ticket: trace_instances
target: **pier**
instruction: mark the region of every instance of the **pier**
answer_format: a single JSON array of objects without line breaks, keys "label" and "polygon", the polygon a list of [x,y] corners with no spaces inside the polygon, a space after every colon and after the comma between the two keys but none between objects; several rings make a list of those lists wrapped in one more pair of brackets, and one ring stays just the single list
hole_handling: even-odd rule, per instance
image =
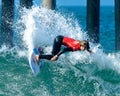
[{"label": "pier", "polygon": [[[2,8],[1,11],[2,12],[1,15],[1,31],[0,35],[1,33],[0,45],[3,45],[4,44],[11,47],[13,46],[13,34],[14,34],[13,32],[14,28],[13,30],[14,13],[14,6],[15,0],[2,0],[1,3]],[[86,30],[88,34],[91,39],[91,41],[95,43],[99,43],[99,39],[100,29],[99,27],[100,23],[99,25],[100,19],[99,21],[100,15],[100,0],[86,0],[87,2],[87,6],[86,6],[87,11],[85,12],[87,12],[86,21]],[[114,6],[115,10],[115,48],[116,50],[120,50],[120,0],[114,0],[115,4]],[[56,6],[56,0],[42,0],[42,6],[49,9],[55,10]],[[22,8],[25,7],[27,8],[31,8],[33,4],[33,0],[19,0],[20,4],[21,9]]]}]

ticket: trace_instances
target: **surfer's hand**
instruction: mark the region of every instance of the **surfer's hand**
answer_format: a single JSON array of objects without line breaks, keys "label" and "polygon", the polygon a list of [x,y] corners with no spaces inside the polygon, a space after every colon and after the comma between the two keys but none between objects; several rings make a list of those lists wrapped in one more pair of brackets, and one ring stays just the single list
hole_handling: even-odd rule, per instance
[{"label": "surfer's hand", "polygon": [[90,54],[93,53],[91,50],[87,50]]},{"label": "surfer's hand", "polygon": [[58,56],[56,55],[52,57],[51,60],[52,61],[56,61],[58,58]]}]

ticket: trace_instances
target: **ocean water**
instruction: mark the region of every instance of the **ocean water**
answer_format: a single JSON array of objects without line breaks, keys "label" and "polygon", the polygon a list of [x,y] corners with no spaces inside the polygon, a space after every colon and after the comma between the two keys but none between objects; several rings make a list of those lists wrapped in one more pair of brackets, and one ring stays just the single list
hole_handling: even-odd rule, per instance
[{"label": "ocean water", "polygon": [[0,49],[0,65],[1,63],[0,70],[0,96],[120,96],[120,52],[116,52],[114,49],[115,44],[114,39],[115,39],[114,34],[114,7],[101,7],[100,16],[100,44],[95,44],[90,41],[91,50],[95,53],[91,55],[85,51],[86,52],[74,52],[66,53],[60,56],[58,60],[54,62],[46,60],[43,60],[43,66],[40,73],[36,77],[32,72],[29,66],[29,62],[28,61],[31,50],[35,47],[41,46],[45,46],[45,50],[46,54],[50,53],[55,36],[60,35],[65,35],[74,38],[83,40],[84,39],[89,39],[89,38],[85,30],[86,26],[86,7],[59,7],[56,11],[50,10],[36,6],[29,10],[25,8],[21,13],[21,18],[17,18],[16,23],[15,29],[14,38],[15,47],[10,49],[3,45]]}]

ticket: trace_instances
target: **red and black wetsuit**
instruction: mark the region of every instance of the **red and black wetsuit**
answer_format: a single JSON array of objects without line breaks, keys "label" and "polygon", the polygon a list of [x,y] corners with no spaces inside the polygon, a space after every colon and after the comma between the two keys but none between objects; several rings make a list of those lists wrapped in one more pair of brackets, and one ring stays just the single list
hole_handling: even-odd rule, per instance
[{"label": "red and black wetsuit", "polygon": [[[54,40],[53,49],[52,50],[52,54],[50,55],[40,55],[40,59],[46,59],[50,60],[53,56],[58,55],[59,56],[63,53],[69,51],[75,51],[80,50],[80,43],[77,41],[71,38],[62,36],[57,36]],[[61,48],[62,44],[63,45],[67,48],[65,48],[61,51],[60,52]]]}]

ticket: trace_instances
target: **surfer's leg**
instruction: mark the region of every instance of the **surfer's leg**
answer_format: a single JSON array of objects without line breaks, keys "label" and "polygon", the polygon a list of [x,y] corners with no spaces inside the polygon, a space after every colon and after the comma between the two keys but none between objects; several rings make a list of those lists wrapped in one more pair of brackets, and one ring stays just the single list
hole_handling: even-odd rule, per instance
[{"label": "surfer's leg", "polygon": [[39,47],[38,50],[40,54],[44,54],[44,47]]},{"label": "surfer's leg", "polygon": [[[43,47],[39,47],[37,50],[36,47],[34,51],[36,60],[39,61],[41,59],[47,59],[49,60],[54,56],[50,54],[51,55],[48,55],[44,54],[44,48]],[[39,52],[39,53],[38,54],[38,52]]]},{"label": "surfer's leg", "polygon": [[45,59],[49,60],[54,56],[52,55],[39,55],[39,59]]},{"label": "surfer's leg", "polygon": [[57,36],[54,40],[53,48],[52,53],[53,54],[49,55],[40,54],[38,58],[40,59],[44,59],[51,60],[51,58],[57,54],[60,50],[62,44],[63,36]]},{"label": "surfer's leg", "polygon": [[63,38],[63,36],[57,36],[54,40],[53,48],[52,51],[52,55],[56,55],[60,50],[62,44]]}]

